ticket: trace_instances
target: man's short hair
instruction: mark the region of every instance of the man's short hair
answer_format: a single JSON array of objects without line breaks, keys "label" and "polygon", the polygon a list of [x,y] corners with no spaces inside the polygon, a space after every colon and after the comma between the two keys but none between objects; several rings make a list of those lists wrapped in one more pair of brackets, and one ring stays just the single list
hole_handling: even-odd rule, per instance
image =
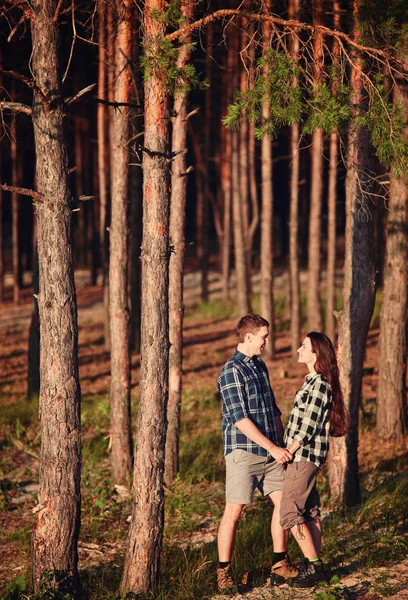
[{"label": "man's short hair", "polygon": [[237,324],[236,329],[236,333],[239,343],[245,342],[245,337],[247,333],[256,333],[261,327],[265,326],[269,328],[269,322],[258,314],[247,314],[240,319]]}]

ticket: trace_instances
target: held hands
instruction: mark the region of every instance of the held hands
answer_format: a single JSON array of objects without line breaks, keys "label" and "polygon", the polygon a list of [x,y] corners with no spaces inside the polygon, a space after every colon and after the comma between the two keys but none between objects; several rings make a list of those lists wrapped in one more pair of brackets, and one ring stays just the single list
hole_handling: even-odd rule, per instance
[{"label": "held hands", "polygon": [[275,459],[277,463],[282,464],[283,464],[292,460],[293,456],[289,451],[287,448],[283,448],[275,445],[272,445],[270,449],[268,451],[271,456]]}]

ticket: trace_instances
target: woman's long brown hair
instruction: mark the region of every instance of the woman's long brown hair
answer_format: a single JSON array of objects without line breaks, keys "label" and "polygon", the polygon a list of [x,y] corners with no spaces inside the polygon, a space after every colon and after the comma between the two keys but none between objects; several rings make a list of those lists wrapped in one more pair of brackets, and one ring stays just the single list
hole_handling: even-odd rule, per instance
[{"label": "woman's long brown hair", "polygon": [[323,333],[312,331],[306,335],[311,340],[312,351],[318,356],[314,366],[314,370],[322,375],[330,385],[332,397],[331,400],[330,423],[330,435],[334,437],[339,437],[345,435],[347,428],[347,414],[341,389],[339,379],[339,371],[336,357],[331,340]]}]

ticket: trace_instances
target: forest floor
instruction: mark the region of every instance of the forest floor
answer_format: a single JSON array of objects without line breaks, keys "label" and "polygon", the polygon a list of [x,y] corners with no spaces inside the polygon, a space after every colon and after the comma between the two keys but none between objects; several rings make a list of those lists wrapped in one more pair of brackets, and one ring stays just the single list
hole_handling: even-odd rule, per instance
[{"label": "forest floor", "polygon": [[[270,590],[265,567],[270,563],[271,553],[268,525],[271,509],[268,502],[258,497],[246,511],[240,526],[234,568],[237,578],[244,582],[235,598],[291,600],[314,598],[318,600],[356,599],[377,600],[381,598],[408,599],[408,438],[399,442],[381,442],[375,435],[375,407],[378,359],[378,329],[370,329],[367,344],[362,395],[359,456],[363,503],[345,513],[330,505],[326,473],[321,473],[319,485],[324,504],[323,518],[325,534],[323,558],[336,578],[328,585],[308,591],[296,591],[286,586]],[[186,278],[186,314],[184,330],[184,359],[181,456],[181,470],[176,482],[166,490],[166,525],[163,550],[161,583],[154,599],[218,598],[215,585],[216,533],[223,506],[223,462],[221,446],[219,405],[215,385],[220,368],[233,351],[235,344],[234,328],[237,316],[233,306],[224,306],[219,299],[220,285],[216,275],[212,276],[210,304],[198,304],[198,277],[191,272]],[[87,599],[115,599],[126,546],[126,535],[131,502],[128,489],[111,485],[109,458],[109,353],[103,346],[101,288],[85,285],[85,279],[79,272],[77,283],[79,315],[79,358],[82,395],[83,449],[83,504],[79,553],[81,577]],[[28,330],[31,311],[31,292],[26,288],[19,307],[6,302],[0,312],[0,582],[1,598],[22,598],[28,578],[30,535],[33,525],[38,486],[39,427],[37,418],[38,402],[26,400]],[[284,331],[287,311],[282,305],[279,312],[275,359],[268,362],[272,385],[280,408],[287,416],[295,392],[302,383],[305,372],[291,357],[288,331]],[[135,352],[132,356],[132,401],[134,415],[137,404],[140,357]],[[281,296],[286,295],[283,275],[277,287]],[[301,557],[293,543],[290,550],[296,560]]]}]

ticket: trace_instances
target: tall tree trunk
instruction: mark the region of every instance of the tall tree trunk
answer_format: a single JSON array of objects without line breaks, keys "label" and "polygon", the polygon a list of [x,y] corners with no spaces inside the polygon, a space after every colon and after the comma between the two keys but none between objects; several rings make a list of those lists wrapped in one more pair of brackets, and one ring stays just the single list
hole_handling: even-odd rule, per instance
[{"label": "tall tree trunk", "polygon": [[[134,152],[131,157],[130,182],[130,221],[131,225],[130,248],[130,300],[131,304],[130,323],[130,349],[140,353],[141,300],[140,296],[141,290],[141,276],[140,253],[142,238],[142,215],[143,193],[143,183],[142,170],[139,160],[139,153]],[[134,83],[132,97],[134,102],[140,106],[142,103],[141,97],[142,83],[141,75],[138,70],[133,73]],[[140,58],[139,43],[139,23],[137,20],[132,42],[132,61],[134,65],[139,63]],[[131,136],[137,135],[144,129],[139,117],[136,121],[137,125],[133,125],[133,130]],[[137,164],[131,164],[134,162],[133,157],[137,160]]]},{"label": "tall tree trunk", "polygon": [[299,164],[300,160],[299,151],[299,125],[298,123],[291,126],[291,158],[290,191],[290,211],[289,234],[289,277],[290,299],[290,321],[291,325],[290,329],[291,347],[292,358],[297,360],[297,349],[299,346],[301,334],[300,282],[299,271],[298,245],[299,201]]},{"label": "tall tree trunk", "polygon": [[229,298],[229,279],[230,265],[231,243],[231,201],[232,197],[231,192],[231,132],[225,128],[224,137],[225,143],[222,150],[221,167],[221,186],[223,194],[223,233],[222,256],[222,297],[224,302],[228,302]]},{"label": "tall tree trunk", "polygon": [[77,309],[71,243],[71,205],[66,148],[63,137],[63,114],[59,75],[57,71],[59,34],[58,24],[54,19],[58,0],[31,0],[33,14],[31,18],[32,47],[31,64],[34,79],[51,104],[51,110],[45,108],[38,94],[34,92],[33,117],[36,157],[36,172],[38,189],[46,196],[44,202],[37,203],[38,235],[40,336],[42,352],[40,358],[41,383],[40,388],[40,416],[41,422],[40,483],[32,542],[32,584],[35,592],[39,592],[41,584],[68,592],[77,592],[79,588],[77,546],[80,523],[80,476],[81,468],[80,445],[80,393],[77,352]]},{"label": "tall tree trunk", "polygon": [[[321,247],[321,223],[323,180],[323,155],[324,133],[322,129],[318,128],[312,133],[311,156],[311,186],[308,255],[308,275],[307,300],[308,330],[322,331],[322,321],[320,309],[320,293]],[[323,63],[323,35],[317,32],[314,39],[314,78],[316,86],[321,82]],[[313,22],[317,25],[324,25],[324,16],[322,0],[313,0]]]},{"label": "tall tree trunk", "polygon": [[75,159],[75,185],[76,201],[79,205],[78,231],[76,241],[76,255],[78,258],[78,262],[82,269],[87,267],[87,233],[86,229],[85,204],[78,199],[84,194],[83,180],[84,156],[82,125],[82,116],[75,116],[74,121],[74,137]]},{"label": "tall tree trunk", "polygon": [[[115,42],[114,23],[114,6],[113,2],[105,3],[106,29],[106,49],[105,60],[107,60],[106,68],[107,84],[107,89],[104,96],[109,102],[113,102],[114,96],[114,74],[115,50],[114,46]],[[110,334],[109,301],[109,249],[110,245],[109,236],[107,233],[109,227],[105,227],[104,237],[105,243],[104,245],[105,255],[103,275],[103,312],[104,336],[105,348],[110,349],[111,345]],[[105,183],[107,191],[111,189],[110,174],[111,156],[110,158],[111,145],[111,127],[113,115],[113,108],[110,106],[105,109],[105,136],[106,151],[105,156],[105,166],[107,177]],[[110,224],[110,196],[107,192],[105,217],[106,221],[106,225]],[[99,71],[98,78],[98,87],[101,74]],[[99,55],[99,60],[104,59],[104,56]],[[98,144],[103,140],[98,137]]]},{"label": "tall tree trunk", "polygon": [[[169,362],[169,395],[167,417],[168,424],[166,446],[165,471],[165,480],[168,485],[172,483],[179,468],[179,451],[180,417],[182,382],[182,337],[184,306],[183,301],[183,273],[185,242],[184,236],[185,222],[185,213],[187,190],[186,164],[187,152],[187,121],[188,93],[174,99],[174,114],[172,134],[172,153],[173,157],[171,179],[170,242],[173,250],[170,256],[169,275],[169,337],[170,341]],[[184,68],[190,57],[188,42],[190,40],[185,40],[186,44],[181,48],[178,60],[178,69]],[[182,14],[187,23],[191,21],[193,10],[192,1],[182,7]]]},{"label": "tall tree trunk", "polygon": [[[332,131],[330,137],[330,158],[328,192],[328,229],[327,252],[327,296],[326,319],[326,332],[330,339],[334,340],[335,332],[335,325],[334,316],[336,291],[335,282],[336,254],[336,213],[337,193],[336,189],[337,183],[338,141],[338,135],[337,131]],[[340,30],[341,25],[340,12],[341,9],[339,0],[334,0],[333,5],[334,18],[333,19],[333,25],[335,29]],[[338,41],[334,38],[332,51],[333,59],[333,69],[338,68],[340,47]],[[332,85],[332,93],[336,92],[336,86]]]},{"label": "tall tree trunk", "polygon": [[[367,172],[370,149],[367,130],[358,125],[356,118],[363,101],[362,78],[363,67],[361,58],[354,53],[353,59],[356,67],[351,72],[352,91],[350,100],[356,114],[349,130],[346,187],[346,238],[344,276],[344,307],[339,316],[339,356],[340,382],[349,416],[349,427],[345,438],[332,439],[329,464],[329,474],[331,494],[337,503],[350,505],[358,503],[361,497],[359,480],[358,459],[358,426],[364,356],[366,340],[375,300],[375,274],[373,224],[364,193],[367,183],[362,177],[362,173]],[[357,19],[358,0],[354,1],[354,39],[358,42],[360,38]]]},{"label": "tall tree trunk", "polygon": [[[262,138],[261,149],[261,175],[262,199],[261,222],[260,269],[260,314],[270,322],[269,333],[269,343],[266,347],[264,353],[267,358],[273,358],[275,342],[274,315],[273,272],[273,172],[272,149],[272,139],[266,135]],[[271,23],[264,21],[263,26],[263,39],[262,44],[263,54],[269,49],[272,32]],[[266,121],[269,117],[270,109],[266,104],[263,108],[263,117]],[[267,0],[265,7],[268,13],[272,11],[272,0]],[[267,78],[269,74],[268,66],[264,66],[263,76]]]},{"label": "tall tree trunk", "polygon": [[[163,480],[166,428],[166,409],[168,393],[168,354],[169,348],[168,325],[169,204],[170,200],[168,174],[168,98],[163,74],[154,70],[145,82],[145,127],[143,163],[143,215],[142,270],[142,320],[140,398],[137,422],[136,450],[133,483],[134,502],[121,588],[122,595],[144,593],[155,590],[158,580],[164,520],[164,501]],[[165,24],[155,17],[155,13],[161,14],[165,6],[164,0],[146,0],[144,14],[144,44],[147,60],[154,55],[165,33]]]},{"label": "tall tree trunk", "polygon": [[[3,191],[4,190],[0,189],[0,303],[4,302],[4,264],[3,241]],[[0,180],[3,181],[2,170],[2,147],[1,149],[3,134],[3,130],[2,123],[0,123]],[[2,81],[0,76],[0,85],[1,87]],[[0,60],[0,67],[1,65],[1,58]]]},{"label": "tall tree trunk", "polygon": [[237,294],[238,311],[241,316],[251,312],[248,284],[247,264],[245,250],[244,223],[240,196],[239,175],[239,132],[233,131],[231,135],[232,140],[231,144],[232,164],[231,172],[232,178],[232,211],[233,219],[234,249],[235,267]]},{"label": "tall tree trunk", "polygon": [[109,269],[109,303],[111,354],[110,417],[110,428],[112,456],[113,481],[117,484],[125,484],[129,482],[132,469],[132,442],[130,408],[130,371],[129,338],[128,275],[128,261],[129,257],[128,240],[129,160],[129,107],[131,88],[131,76],[129,64],[131,53],[133,1],[124,0],[117,3],[118,15],[115,50],[114,100],[123,106],[114,110],[111,123],[111,198],[110,252]]},{"label": "tall tree trunk", "polygon": [[[17,305],[20,301],[20,251],[19,247],[20,243],[19,236],[19,200],[17,192],[12,192],[11,196],[12,210],[12,254],[13,276],[13,302]],[[19,186],[17,164],[17,139],[16,116],[13,114],[11,128],[11,169],[12,173],[11,178],[13,187]]]},{"label": "tall tree trunk", "polygon": [[[397,176],[392,168],[389,200],[388,205],[389,213],[387,227],[386,251],[379,345],[379,372],[377,396],[377,431],[380,436],[386,438],[401,438],[407,431],[407,408],[406,385],[407,357],[408,288],[408,193],[405,179]],[[408,86],[400,82],[400,92],[396,87],[394,93],[394,101],[403,103],[406,117],[408,117]]]},{"label": "tall tree trunk", "polygon": [[31,319],[29,330],[28,357],[28,363],[27,394],[28,398],[38,397],[40,392],[40,324],[38,303],[39,283],[39,275],[38,252],[36,244],[33,260],[33,264],[32,289],[33,293]]}]

